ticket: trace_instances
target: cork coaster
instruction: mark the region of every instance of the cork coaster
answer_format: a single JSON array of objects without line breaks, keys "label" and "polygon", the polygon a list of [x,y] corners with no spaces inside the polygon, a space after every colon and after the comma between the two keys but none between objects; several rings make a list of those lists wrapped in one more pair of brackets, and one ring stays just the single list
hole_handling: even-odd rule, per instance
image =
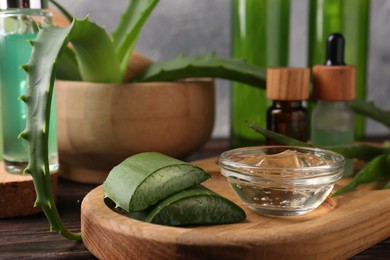
[{"label": "cork coaster", "polygon": [[[34,203],[36,198],[34,186],[31,175],[14,174],[6,172],[4,168],[3,162],[0,162],[0,218],[6,218],[19,216],[30,215],[41,211],[40,207],[34,207]],[[51,182],[53,190],[53,193],[56,197],[57,191],[57,178],[59,174],[55,173],[51,175]]]}]

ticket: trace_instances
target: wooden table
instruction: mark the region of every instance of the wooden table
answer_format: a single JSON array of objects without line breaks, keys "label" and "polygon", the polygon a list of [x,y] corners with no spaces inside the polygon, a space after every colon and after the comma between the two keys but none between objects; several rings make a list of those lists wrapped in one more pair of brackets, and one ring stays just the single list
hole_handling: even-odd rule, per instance
[{"label": "wooden table", "polygon": [[[96,259],[88,251],[82,243],[68,240],[54,232],[50,232],[48,223],[42,212],[31,216],[7,219],[0,219],[0,259],[73,259]],[[60,214],[66,226],[73,231],[77,232],[80,228],[80,208],[81,202],[85,195],[96,186],[90,185],[85,185],[59,179],[57,203]],[[390,237],[388,239],[362,252],[350,259],[390,259]],[[217,155],[228,147],[226,140],[212,140],[205,145],[202,149],[186,159],[190,161]]]}]

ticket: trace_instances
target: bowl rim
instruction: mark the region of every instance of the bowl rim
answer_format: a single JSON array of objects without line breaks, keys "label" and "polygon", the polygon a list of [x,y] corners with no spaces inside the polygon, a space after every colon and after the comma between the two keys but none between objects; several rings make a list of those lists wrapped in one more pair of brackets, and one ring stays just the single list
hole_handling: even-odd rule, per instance
[{"label": "bowl rim", "polygon": [[[269,179],[275,180],[276,179],[286,180],[297,179],[314,179],[324,177],[336,176],[341,178],[345,162],[345,158],[339,153],[319,148],[312,147],[296,146],[273,145],[271,146],[261,146],[243,147],[230,150],[224,152],[219,156],[218,160],[221,171],[222,174],[227,177],[236,175],[240,175],[244,179],[252,178]],[[256,151],[267,150],[270,149],[282,149],[286,150],[291,149],[298,149],[302,151],[308,151],[313,154],[325,153],[336,159],[334,163],[320,166],[302,167],[281,168],[273,167],[271,168],[251,165],[234,161],[230,159],[231,156],[243,154],[257,154]],[[243,173],[242,169],[246,169]],[[253,174],[249,171],[255,172]],[[271,172],[275,174],[268,174]]]}]

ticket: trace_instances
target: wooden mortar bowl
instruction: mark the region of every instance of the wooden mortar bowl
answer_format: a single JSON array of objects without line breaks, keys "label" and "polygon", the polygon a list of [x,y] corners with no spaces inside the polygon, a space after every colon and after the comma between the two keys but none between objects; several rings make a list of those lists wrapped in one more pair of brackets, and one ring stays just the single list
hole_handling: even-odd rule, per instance
[{"label": "wooden mortar bowl", "polygon": [[178,158],[184,158],[202,146],[210,137],[214,125],[215,99],[214,81],[209,79],[172,82],[109,84],[69,81],[56,81],[57,126],[60,164],[60,176],[75,181],[86,183],[99,184],[103,182],[111,169],[129,156],[140,152],[153,151],[160,152]]}]

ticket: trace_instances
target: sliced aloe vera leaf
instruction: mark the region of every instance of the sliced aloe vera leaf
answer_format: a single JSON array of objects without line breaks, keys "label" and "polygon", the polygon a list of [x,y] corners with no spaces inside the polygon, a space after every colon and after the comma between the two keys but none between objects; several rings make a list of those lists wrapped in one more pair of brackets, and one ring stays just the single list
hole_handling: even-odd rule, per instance
[{"label": "sliced aloe vera leaf", "polygon": [[200,185],[198,185],[177,193],[163,200],[151,209],[144,213],[134,212],[127,214],[131,217],[148,222],[157,224],[173,226],[203,225],[226,224],[242,222],[246,219],[246,214],[240,207],[231,201],[224,197]]},{"label": "sliced aloe vera leaf", "polygon": [[117,206],[129,212],[143,210],[155,204],[159,201],[175,193],[200,183],[211,177],[209,173],[200,168],[188,163],[159,153],[151,152],[147,152],[134,155],[128,158],[117,166],[112,169],[103,185],[105,197],[109,198],[115,202]]}]

